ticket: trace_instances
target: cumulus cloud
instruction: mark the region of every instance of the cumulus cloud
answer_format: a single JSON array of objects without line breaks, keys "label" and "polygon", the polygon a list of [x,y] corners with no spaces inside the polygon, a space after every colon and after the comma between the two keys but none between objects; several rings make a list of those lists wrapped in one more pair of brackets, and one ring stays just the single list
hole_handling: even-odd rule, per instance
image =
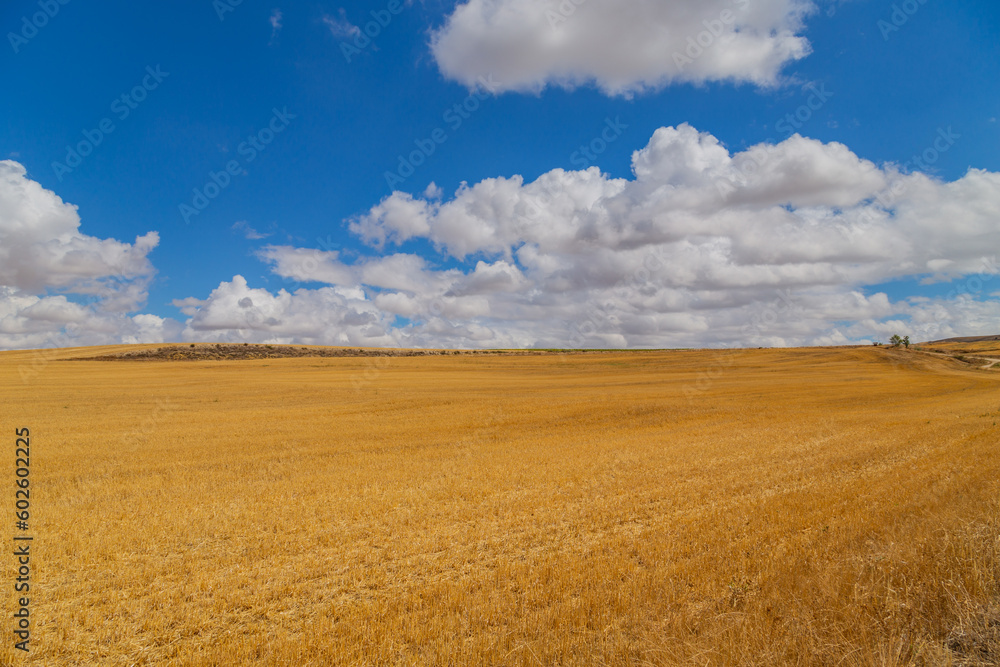
[{"label": "cumulus cloud", "polygon": [[[821,142],[795,135],[775,145],[761,144],[733,154],[714,137],[686,125],[657,129],[647,145],[633,153],[633,178],[614,180],[593,167],[579,171],[552,170],[528,184],[519,176],[485,179],[442,200],[437,192],[418,197],[398,191],[349,223],[350,230],[379,251],[415,240],[429,241],[460,268],[436,269],[420,256],[403,253],[345,263],[337,254],[290,247],[269,246],[261,255],[278,275],[301,282],[317,281],[364,290],[379,310],[409,320],[389,335],[410,345],[511,346],[624,346],[775,345],[842,342],[877,337],[902,323],[925,338],[1000,328],[996,303],[984,299],[1000,271],[988,249],[1000,247],[1000,174],[973,169],[952,183],[861,159],[842,144]],[[865,287],[885,281],[925,277],[980,286],[936,300],[892,300]]]},{"label": "cumulus cloud", "polygon": [[593,83],[609,95],[626,95],[679,82],[702,83],[710,81],[748,82],[762,86],[775,85],[784,66],[809,54],[810,43],[801,35],[804,18],[815,8],[809,0],[677,0],[669,2],[634,2],[627,0],[566,0],[547,2],[532,0],[469,0],[458,5],[431,38],[431,50],[442,74],[472,88],[480,77],[491,75],[500,83],[500,90],[538,92],[550,84],[568,88]]},{"label": "cumulus cloud", "polygon": [[438,186],[432,181],[427,187],[424,192],[424,197],[428,199],[438,199],[444,194],[442,189]]},{"label": "cumulus cloud", "polygon": [[237,274],[230,282],[223,282],[204,300],[187,299],[175,303],[191,315],[182,334],[185,340],[231,342],[235,341],[381,347],[395,346],[400,342],[389,333],[393,317],[382,312],[368,299],[362,290],[354,288],[329,287],[311,290],[299,289],[294,294],[282,289],[276,295],[263,289],[249,287],[245,279]]},{"label": "cumulus cloud", "polygon": [[157,232],[150,232],[129,243],[85,235],[80,230],[80,219],[76,208],[28,177],[25,168],[16,161],[0,161],[0,348],[50,346],[57,337],[62,343],[91,341],[144,340],[162,335],[163,327],[151,334],[152,316],[145,316],[138,320],[129,315],[145,303],[149,281],[155,273],[147,255],[159,244]]},{"label": "cumulus cloud", "polygon": [[[55,330],[78,344],[124,341],[240,341],[366,346],[441,347],[679,347],[836,344],[886,338],[897,332],[917,340],[1000,332],[1000,266],[994,251],[1000,244],[1000,174],[974,169],[950,182],[863,159],[844,146],[798,136],[733,152],[712,136],[686,124],[658,129],[632,156],[632,175],[613,179],[596,167],[575,171],[555,169],[528,183],[520,176],[488,178],[446,195],[435,187],[418,196],[398,191],[346,223],[350,231],[373,249],[369,255],[286,245],[264,245],[256,254],[285,285],[276,291],[252,286],[240,275],[222,283],[208,295],[174,301],[187,319],[184,324],[127,310],[143,293],[150,241],[128,244],[82,236],[75,210],[7,164],[2,194],[1,246],[15,264],[1,264],[6,287],[0,288],[0,346],[42,345]],[[77,304],[59,291],[84,293],[124,263],[132,270],[89,304]],[[915,296],[893,298],[873,285],[911,279]],[[18,263],[33,255],[52,269],[37,274]],[[918,281],[939,283],[933,298],[919,295]]]},{"label": "cumulus cloud", "polygon": [[108,279],[115,278],[121,281],[140,280],[153,274],[147,255],[159,242],[158,233],[150,232],[137,238],[133,244],[87,236],[79,232],[80,220],[75,206],[63,202],[58,196],[27,177],[25,168],[15,161],[0,161],[0,284],[35,293],[50,289],[91,292],[102,286],[114,287]]},{"label": "cumulus cloud", "polygon": [[80,304],[70,301],[64,296],[36,296],[7,286],[0,286],[0,349],[29,349],[114,344],[156,343],[179,339],[183,327],[175,321],[149,314],[134,314],[107,311],[92,304]]}]

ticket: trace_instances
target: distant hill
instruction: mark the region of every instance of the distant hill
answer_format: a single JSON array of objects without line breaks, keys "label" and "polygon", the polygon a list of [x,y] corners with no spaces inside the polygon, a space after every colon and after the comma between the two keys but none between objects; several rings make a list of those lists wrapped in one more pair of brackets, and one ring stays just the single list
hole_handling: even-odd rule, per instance
[{"label": "distant hill", "polygon": [[932,341],[929,341],[928,344],[939,343],[972,343],[979,342],[1000,341],[1000,335],[989,335],[985,336],[956,337]]}]

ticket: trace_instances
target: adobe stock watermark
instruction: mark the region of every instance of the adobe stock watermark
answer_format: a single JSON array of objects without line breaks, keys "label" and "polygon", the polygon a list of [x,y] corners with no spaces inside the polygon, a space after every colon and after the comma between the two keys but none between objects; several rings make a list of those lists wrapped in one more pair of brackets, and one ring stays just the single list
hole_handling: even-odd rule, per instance
[{"label": "adobe stock watermark", "polygon": [[545,14],[550,28],[556,28],[570,18],[576,11],[578,7],[586,3],[587,0],[561,0],[555,9],[547,8]]},{"label": "adobe stock watermark", "polygon": [[[905,162],[900,167],[900,172],[904,174],[911,173],[911,165],[922,171],[932,166],[957,143],[961,136],[953,130],[951,125],[947,129],[938,127],[935,139],[928,147]],[[854,238],[859,234],[864,233],[881,218],[872,206],[866,206],[852,225],[842,221],[837,224],[837,229],[848,238]],[[890,211],[907,189],[903,179],[896,178],[884,189],[875,195],[872,201],[880,206],[882,211]]]},{"label": "adobe stock watermark", "polygon": [[227,14],[235,11],[236,8],[243,3],[243,0],[213,0],[212,5],[221,23],[225,20]]},{"label": "adobe stock watermark", "polygon": [[919,170],[923,171],[934,165],[944,153],[948,152],[957,142],[962,136],[954,132],[951,125],[947,129],[941,128],[937,128],[937,136],[931,144],[919,154],[913,156],[901,166],[901,170],[905,173],[909,172],[910,166],[913,165]]},{"label": "adobe stock watermark", "polygon": [[[30,362],[19,365],[18,370],[22,383],[28,384],[36,380],[49,366],[52,362],[61,356],[63,348],[75,347],[81,344],[80,339],[72,337],[65,327],[46,335],[41,348],[32,351]],[[86,295],[80,305],[87,307],[99,306],[102,302],[113,299],[129,286],[130,282],[135,276],[127,275],[121,266],[114,266],[114,271],[86,289],[74,293]]]},{"label": "adobe stock watermark", "polygon": [[[586,144],[581,146],[569,156],[570,162],[582,169],[586,169],[594,163],[599,155],[603,154],[611,143],[619,138],[630,126],[621,122],[620,116],[616,116],[614,120],[609,117],[605,119],[605,126],[599,135]],[[521,220],[529,223],[536,222],[544,207],[552,203],[553,199],[547,191],[543,190],[536,194],[527,194],[522,191],[519,202],[516,209]]]},{"label": "adobe stock watermark", "polygon": [[244,173],[244,166],[254,161],[274,140],[277,135],[283,132],[298,115],[289,113],[286,106],[282,110],[272,109],[272,116],[267,125],[248,137],[237,146],[237,153],[243,158],[242,162],[236,159],[228,161],[219,172],[210,171],[206,183],[200,188],[194,188],[191,203],[179,203],[179,212],[185,223],[189,224],[192,217],[199,215],[231,184],[234,177]]},{"label": "adobe stock watermark", "polygon": [[767,139],[745,155],[736,168],[736,173],[732,176],[727,176],[716,181],[716,187],[721,199],[726,202],[732,194],[742,188],[747,187],[750,178],[767,164],[772,158],[777,148],[777,144],[789,138],[807,124],[814,116],[835,95],[822,84],[817,86],[811,82],[801,88],[808,96],[803,104],[775,122],[775,129],[782,133],[782,138],[776,141],[772,138]]},{"label": "adobe stock watermark", "polygon": [[[678,72],[683,72],[685,67],[692,64],[714,45],[719,38],[725,34],[728,28],[736,24],[737,16],[733,9],[723,9],[715,19],[706,19],[702,21],[703,30],[694,35],[688,35],[687,44],[683,52],[676,51],[671,55]],[[732,4],[740,11],[744,12],[750,4],[750,0],[732,0]]]},{"label": "adobe stock watermark", "polygon": [[[406,154],[398,154],[398,164],[396,170],[383,172],[389,190],[394,190],[415,173],[417,168],[423,165],[450,136],[448,131],[442,127],[437,127],[427,137],[414,140],[415,149]],[[443,111],[442,118],[452,133],[457,132],[472,115],[481,108],[482,103],[495,95],[500,86],[491,75],[478,78],[479,86],[462,101]]]},{"label": "adobe stock watermark", "polygon": [[[65,158],[62,162],[54,161],[51,166],[59,182],[83,163],[84,159],[93,153],[116,128],[115,121],[109,116],[99,121],[94,129],[83,129],[83,139],[73,146],[67,145]],[[148,97],[149,93],[157,89],[168,76],[170,72],[162,72],[160,64],[155,67],[146,66],[146,74],[138,85],[114,99],[110,105],[110,111],[119,122],[125,121]]]},{"label": "adobe stock watermark", "polygon": [[403,12],[406,6],[402,0],[389,0],[384,9],[369,11],[372,18],[362,26],[357,26],[353,38],[350,42],[340,41],[341,52],[347,63],[351,63],[353,59],[374,43],[375,39],[390,25],[395,17]]},{"label": "adobe stock watermark", "polygon": [[620,116],[616,116],[614,120],[609,117],[605,119],[605,124],[600,134],[586,144],[580,146],[578,150],[571,154],[570,163],[582,169],[587,169],[595,163],[598,157],[606,151],[609,145],[615,142],[629,126],[621,122]]},{"label": "adobe stock watermark", "polygon": [[19,33],[9,32],[7,37],[15,54],[19,53],[20,49],[38,34],[59,12],[62,6],[69,4],[70,0],[40,0],[37,4],[41,11],[36,12],[30,16],[26,15],[22,17]]},{"label": "adobe stock watermark", "polygon": [[[998,265],[997,256],[981,257],[979,273],[974,274],[967,274],[959,283],[944,296],[943,300],[947,302],[953,302],[960,299],[976,300],[987,288],[987,283],[991,283],[1000,273],[1000,265]],[[949,321],[949,315],[946,309],[938,309],[930,320],[914,326],[913,331],[914,335],[925,340],[941,335]]]},{"label": "adobe stock watermark", "polygon": [[979,273],[966,278],[963,282],[945,296],[945,300],[951,300],[957,297],[967,295],[973,297],[978,296],[985,290],[985,283],[992,281],[1000,272],[1000,265],[998,265],[997,255],[981,258],[980,269]]},{"label": "adobe stock watermark", "polygon": [[922,5],[927,4],[928,0],[903,0],[902,2],[894,3],[888,20],[882,18],[876,23],[882,35],[884,41],[888,42],[891,34],[899,31],[910,19],[914,15],[918,12]]},{"label": "adobe stock watermark", "polygon": [[834,94],[826,88],[826,84],[820,84],[818,88],[814,83],[808,83],[802,89],[811,93],[804,104],[800,105],[793,113],[789,113],[775,124],[775,128],[787,138],[791,136],[811,120],[815,113],[821,109]]},{"label": "adobe stock watermark", "polygon": [[148,440],[160,427],[163,420],[179,409],[180,405],[167,398],[163,399],[157,398],[155,402],[155,406],[135,429],[124,434],[125,444],[136,445],[146,444]]},{"label": "adobe stock watermark", "polygon": [[21,364],[18,368],[19,375],[23,384],[29,384],[38,378],[52,362],[59,357],[61,353],[60,348],[72,347],[74,342],[63,330],[45,337],[44,348],[33,350],[30,364]]},{"label": "adobe stock watermark", "polygon": [[360,392],[367,386],[377,381],[381,376],[383,371],[389,368],[392,358],[389,356],[372,356],[364,358],[364,364],[365,368],[363,371],[352,373],[350,380],[351,385],[356,392]]},{"label": "adobe stock watermark", "polygon": [[[747,337],[743,344],[752,346],[762,338],[764,333],[780,322],[789,320],[803,311],[802,307],[797,303],[790,289],[777,290],[777,298],[766,304],[756,303],[750,319],[740,330],[741,335]],[[710,366],[699,373],[695,381],[685,386],[682,390],[690,405],[697,398],[703,396],[726,371],[734,365],[736,354],[740,348],[736,346],[723,348],[716,354]]]},{"label": "adobe stock watermark", "polygon": [[[627,297],[630,292],[647,285],[652,279],[655,273],[661,270],[665,265],[661,247],[647,253],[643,258],[642,262],[631,274],[619,279],[612,289],[615,296],[622,299]],[[604,325],[615,324],[611,316],[607,315],[598,307],[592,305],[584,318],[576,322],[569,323],[570,336],[568,340],[569,348],[582,348],[588,337],[598,335]],[[610,304],[604,306],[609,309]]]},{"label": "adobe stock watermark", "polygon": [[[241,327],[236,330],[238,334],[244,341],[248,341],[261,324],[267,324],[264,318],[254,305],[251,299],[247,298],[240,301],[238,305],[244,310],[243,320],[247,327]],[[298,273],[303,276],[315,276],[320,268],[321,262],[314,253],[300,258],[295,264]],[[281,289],[292,292],[312,281],[307,278],[303,280],[287,274],[281,276]],[[329,253],[339,251],[342,245],[333,241],[329,234],[325,238],[317,236],[316,241],[322,252]],[[248,328],[251,333],[246,333]]]}]

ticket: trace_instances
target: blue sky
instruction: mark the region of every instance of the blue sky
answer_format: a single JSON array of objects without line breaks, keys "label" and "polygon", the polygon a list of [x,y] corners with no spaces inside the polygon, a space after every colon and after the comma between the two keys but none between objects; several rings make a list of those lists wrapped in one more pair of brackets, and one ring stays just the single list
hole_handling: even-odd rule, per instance
[{"label": "blue sky", "polygon": [[[1000,332],[997,268],[1000,153],[1000,8],[994,2],[733,0],[670,3],[637,12],[629,2],[528,3],[524,0],[392,3],[179,2],[153,7],[140,2],[4,2],[0,54],[0,160],[6,160],[7,198],[0,201],[0,323],[0,347],[204,340],[464,347],[597,346],[620,347],[838,343],[885,338],[897,329],[922,338]],[[705,203],[730,161],[754,146],[778,146],[772,158],[738,187],[753,199]],[[782,289],[795,296],[799,309],[762,318]],[[651,164],[644,181],[633,162],[640,150]],[[897,178],[901,194],[872,203]],[[524,204],[541,197],[541,214],[524,216]],[[97,143],[77,164],[68,149]],[[417,150],[419,167],[397,171]],[[895,169],[927,151],[932,160]],[[700,38],[703,52],[684,50]],[[682,68],[677,57],[699,54]]]}]

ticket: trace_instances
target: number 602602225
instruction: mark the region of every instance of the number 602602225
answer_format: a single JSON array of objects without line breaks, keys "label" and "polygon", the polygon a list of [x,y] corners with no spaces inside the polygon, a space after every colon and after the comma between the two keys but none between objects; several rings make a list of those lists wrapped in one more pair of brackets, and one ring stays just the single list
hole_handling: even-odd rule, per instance
[{"label": "number 602602225", "polygon": [[29,489],[30,483],[29,479],[30,471],[30,433],[28,428],[16,429],[16,483],[17,487],[16,496],[16,517],[18,521],[18,527],[23,530],[27,529],[26,523],[30,516],[30,493]]}]

